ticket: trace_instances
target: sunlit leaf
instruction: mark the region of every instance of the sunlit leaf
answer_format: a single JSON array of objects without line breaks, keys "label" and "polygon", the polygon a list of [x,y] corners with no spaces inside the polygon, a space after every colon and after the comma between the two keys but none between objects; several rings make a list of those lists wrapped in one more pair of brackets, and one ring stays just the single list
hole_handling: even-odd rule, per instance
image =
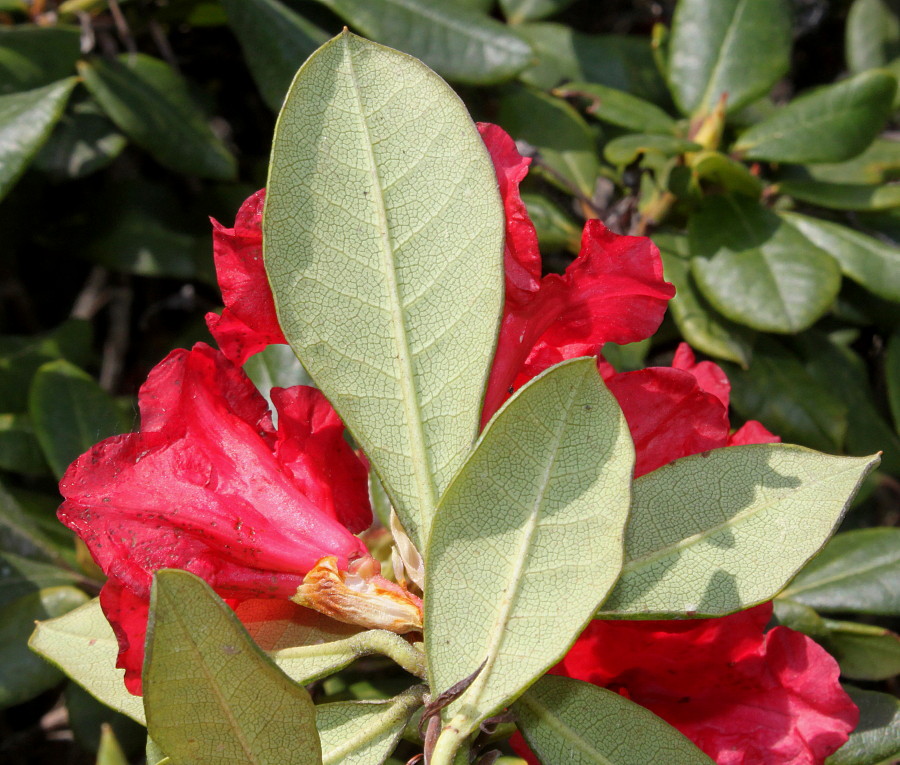
[{"label": "sunlit leaf", "polygon": [[656,105],[623,91],[595,83],[583,82],[573,82],[554,90],[555,94],[564,97],[580,97],[590,101],[586,111],[598,119],[622,127],[639,132],[669,134],[676,130],[676,121]]}]

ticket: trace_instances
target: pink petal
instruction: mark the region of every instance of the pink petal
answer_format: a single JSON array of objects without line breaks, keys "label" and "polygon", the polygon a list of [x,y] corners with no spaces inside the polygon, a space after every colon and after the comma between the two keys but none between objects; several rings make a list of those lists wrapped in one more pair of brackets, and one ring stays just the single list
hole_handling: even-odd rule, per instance
[{"label": "pink petal", "polygon": [[771,443],[781,443],[780,437],[771,433],[762,424],[754,420],[747,422],[739,429],[729,436],[728,446],[737,445]]},{"label": "pink petal", "polygon": [[688,344],[683,342],[678,345],[672,364],[673,368],[690,372],[696,378],[698,383],[703,390],[716,396],[727,410],[729,406],[729,402],[731,385],[724,371],[717,365],[710,361],[704,361],[697,363],[693,351]]}]

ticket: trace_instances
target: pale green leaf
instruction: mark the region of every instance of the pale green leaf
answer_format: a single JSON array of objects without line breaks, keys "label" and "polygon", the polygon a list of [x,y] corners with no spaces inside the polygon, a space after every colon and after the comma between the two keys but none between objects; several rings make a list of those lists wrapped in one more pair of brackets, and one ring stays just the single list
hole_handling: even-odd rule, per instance
[{"label": "pale green leaf", "polygon": [[520,389],[489,423],[473,453],[443,497],[426,556],[425,629],[430,685],[439,694],[483,667],[468,689],[449,707],[448,718],[463,737],[483,719],[509,703],[538,676],[560,659],[618,576],[634,454],[627,426],[615,400],[599,378],[595,360],[588,358],[558,364]]},{"label": "pale green leaf", "polygon": [[850,686],[844,686],[853,702],[860,710],[860,722],[851,734],[848,742],[825,761],[826,765],[887,765],[895,762],[900,753],[900,701],[894,695],[860,689]]},{"label": "pale green leaf", "polygon": [[426,688],[420,684],[391,699],[380,701],[359,701],[324,704],[316,706],[316,724],[321,740],[323,765],[371,765],[382,762],[393,750],[411,716],[422,704]]},{"label": "pale green leaf", "polygon": [[841,279],[840,268],[835,260],[771,211],[752,200],[742,196],[713,196],[689,218],[689,237],[693,276],[704,297],[722,314],[733,321],[761,331],[792,333],[808,328],[830,308],[838,293]]},{"label": "pale green leaf", "polygon": [[113,631],[102,612],[98,599],[95,599],[63,616],[37,624],[29,642],[30,648],[58,667],[101,702],[141,724],[145,722],[142,700],[127,691],[123,682],[124,671],[115,667],[118,653],[118,644]]},{"label": "pale green leaf", "polygon": [[900,529],[888,528],[872,528],[845,532],[834,537],[823,550],[787,587],[782,596],[823,611],[846,611],[895,615],[900,613]]},{"label": "pale green leaf", "polygon": [[103,724],[102,729],[99,748],[97,754],[96,765],[129,765],[128,760],[123,751],[111,727],[107,724]]},{"label": "pale green leaf", "polygon": [[493,84],[511,79],[528,65],[533,55],[530,45],[512,29],[482,13],[450,3],[438,3],[431,0],[317,0],[340,16],[362,34],[410,54],[434,69],[449,80],[473,84]]},{"label": "pale green leaf", "polygon": [[791,49],[791,9],[788,0],[682,0],[676,6],[669,46],[668,72],[671,89],[676,102],[685,114],[712,112],[723,95],[727,96],[726,110],[733,111],[766,94],[788,69]]},{"label": "pale green leaf", "polygon": [[818,162],[837,162],[851,158],[865,150],[880,131],[891,113],[897,82],[893,75],[880,71],[871,71],[802,95],[777,111],[769,118],[753,126],[742,134],[733,149],[747,158],[777,162],[809,163]]},{"label": "pale green leaf", "polygon": [[889,210],[900,206],[900,184],[871,184],[835,183],[818,181],[786,180],[776,185],[779,192],[805,202],[830,209],[860,211],[868,211]]},{"label": "pale green leaf", "polygon": [[847,15],[845,38],[845,48],[847,64],[852,72],[857,73],[873,68],[884,67],[900,54],[900,21],[897,14],[897,6],[889,0],[855,0]]},{"label": "pale green leaf", "polygon": [[504,221],[494,170],[484,146],[461,101],[431,70],[409,57],[344,32],[313,55],[297,75],[276,128],[263,224],[266,265],[283,331],[313,379],[332,402],[378,472],[408,533],[421,550],[440,494],[465,458],[478,431],[482,396],[491,361],[503,298],[502,254]]},{"label": "pale green leaf", "polygon": [[48,138],[53,127],[59,119],[71,92],[77,81],[74,77],[32,90],[0,96],[0,201],[7,194],[24,171],[34,156]]},{"label": "pale green leaf", "polygon": [[570,678],[548,675],[539,680],[521,696],[514,706],[519,726],[528,744],[544,763],[572,765],[633,765],[649,763],[676,763],[680,765],[709,765],[713,762],[682,734],[645,708],[612,691]]},{"label": "pale green leaf", "polygon": [[835,457],[793,445],[775,444],[740,446],[714,450],[675,461],[634,481],[631,514],[626,535],[626,555],[621,578],[602,608],[603,614],[720,616],[771,599],[822,546],[840,522],[863,478],[878,464],[878,456],[863,458]]},{"label": "pale green leaf", "polygon": [[249,636],[231,609],[199,578],[185,571],[165,570],[156,573],[152,592],[143,677],[144,702],[149,732],[164,752],[180,765],[232,765],[237,762],[259,765],[321,765],[321,749],[315,727],[315,709],[308,693],[274,666]]},{"label": "pale green leaf", "polygon": [[676,121],[656,105],[623,91],[595,83],[583,82],[573,82],[554,90],[554,94],[564,97],[579,97],[591,101],[586,111],[598,119],[627,129],[645,133],[673,134],[676,129]]},{"label": "pale green leaf", "polygon": [[318,47],[328,39],[327,33],[277,0],[222,0],[228,16],[229,25],[240,43],[246,62],[267,105],[275,111],[279,110],[293,78],[303,61]]}]

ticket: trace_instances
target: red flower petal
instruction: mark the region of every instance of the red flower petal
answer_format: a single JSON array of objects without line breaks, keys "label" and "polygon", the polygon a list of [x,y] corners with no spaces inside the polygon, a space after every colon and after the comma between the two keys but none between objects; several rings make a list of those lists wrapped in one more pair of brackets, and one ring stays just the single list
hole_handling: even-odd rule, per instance
[{"label": "red flower petal", "polygon": [[773,434],[757,421],[752,420],[747,422],[739,429],[729,436],[728,446],[737,445],[772,443],[779,443],[781,440],[779,436]]},{"label": "red flower petal", "polygon": [[265,190],[260,190],[246,200],[238,212],[234,228],[228,230],[213,219],[214,262],[225,308],[220,316],[213,313],[207,314],[206,319],[210,331],[225,355],[240,366],[248,357],[270,345],[286,343],[276,315],[274,303],[263,265],[261,220],[265,194]]},{"label": "red flower petal", "polygon": [[694,352],[687,343],[681,342],[677,349],[672,364],[673,368],[690,372],[696,379],[702,390],[717,397],[727,410],[729,406],[731,385],[724,371],[717,365],[710,361],[696,362]]}]

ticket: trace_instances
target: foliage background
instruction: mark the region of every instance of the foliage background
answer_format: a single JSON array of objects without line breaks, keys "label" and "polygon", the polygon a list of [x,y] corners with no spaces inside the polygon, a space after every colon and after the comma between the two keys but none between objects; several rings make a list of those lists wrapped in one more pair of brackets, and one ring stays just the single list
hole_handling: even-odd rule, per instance
[{"label": "foliage background", "polygon": [[[620,369],[667,363],[681,338],[728,369],[738,419],[758,419],[785,439],[833,453],[864,454],[883,449],[883,467],[867,484],[843,529],[898,526],[900,489],[900,196],[893,182],[900,172],[893,103],[854,114],[852,128],[865,151],[842,161],[749,161],[736,170],[704,173],[691,159],[698,125],[680,116],[658,65],[666,59],[661,25],[670,26],[676,2],[567,0],[283,0],[34,0],[0,0],[0,479],[0,759],[12,762],[94,762],[102,723],[110,721],[133,762],[141,758],[143,731],[98,704],[24,647],[33,620],[63,613],[96,592],[98,573],[55,518],[56,481],[71,460],[100,438],[136,427],[134,395],[150,368],[170,350],[209,339],[202,316],[220,306],[211,259],[209,215],[229,226],[242,199],[263,186],[277,107],[295,69],[310,52],[344,26],[422,58],[450,80],[476,118],[501,124],[536,158],[524,190],[550,266],[559,271],[573,258],[584,217],[598,217],[619,232],[650,232],[665,252],[667,273],[681,293],[653,343],[605,350]],[[739,77],[758,80],[770,94],[729,115],[723,145],[727,154],[734,137],[807,90],[879,67],[900,72],[900,13],[889,0],[792,0],[788,69],[770,78],[750,59]],[[877,607],[823,607],[830,620],[783,605],[781,619],[819,639],[844,662],[845,676],[864,688],[894,693],[900,643],[886,628],[897,627],[898,605]],[[728,287],[708,280],[698,289],[697,243],[712,240],[769,264],[802,256],[815,263],[806,290],[792,297],[804,318],[776,326],[775,285],[750,312],[732,312]],[[803,237],[778,246],[785,229],[775,213],[791,210],[862,233],[863,258],[839,236],[840,268]],[[623,90],[671,114],[673,128],[654,133],[642,106],[625,102],[625,119],[610,112],[592,115],[590,99],[563,97],[552,89],[572,80]],[[391,691],[350,672],[320,691],[331,698],[376,696]],[[734,231],[721,199],[730,199],[761,223],[750,238]],[[889,560],[880,575],[897,577],[896,536],[877,536]],[[276,364],[255,374],[289,374]],[[807,142],[835,132],[825,124]]]}]

